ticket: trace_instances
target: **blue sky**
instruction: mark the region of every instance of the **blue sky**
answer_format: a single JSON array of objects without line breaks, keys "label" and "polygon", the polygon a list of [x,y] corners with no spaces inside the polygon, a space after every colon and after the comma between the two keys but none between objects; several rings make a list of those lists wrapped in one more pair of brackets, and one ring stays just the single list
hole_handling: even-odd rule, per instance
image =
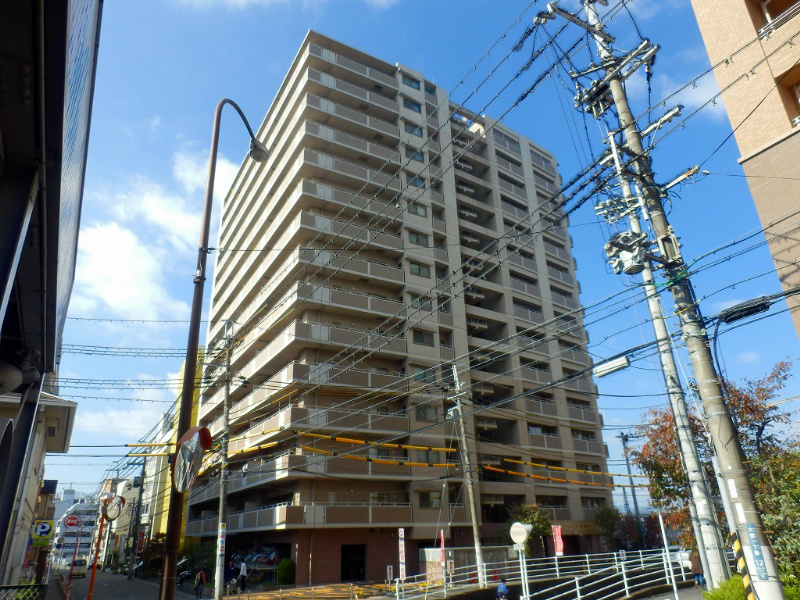
[{"label": "blue sky", "polygon": [[[257,128],[308,29],[313,29],[388,61],[409,65],[448,91],[469,109],[498,118],[554,59],[550,53],[497,96],[530,54],[534,38],[490,75],[545,3],[475,0],[137,0],[137,2],[105,2],[77,272],[64,343],[108,346],[178,348],[186,345],[187,323],[118,322],[114,320],[188,320],[213,111],[220,97],[234,98]],[[690,166],[701,163],[710,174],[674,190],[669,213],[688,262],[760,227],[732,139],[714,152],[732,131],[720,101],[703,109],[663,138],[653,156],[658,181],[666,182]],[[631,49],[640,42],[636,30],[662,46],[649,87],[641,72],[627,86],[636,115],[668,98],[653,114],[658,115],[680,102],[687,116],[718,92],[713,76],[702,77],[675,96],[670,95],[710,67],[688,0],[631,0],[608,21],[618,49]],[[602,149],[598,125],[575,110],[570,78],[562,69],[505,116],[503,122],[556,153],[564,180],[571,178]],[[134,441],[150,428],[178,390],[86,390],[63,387],[62,394],[80,402],[72,445],[117,444]],[[791,321],[778,304],[769,318],[722,335],[719,346],[730,378],[758,378],[780,359],[796,360],[800,347]],[[705,316],[748,298],[780,291],[769,253],[762,247],[715,266],[709,257],[693,265],[700,270],[693,279]],[[572,215],[571,228],[583,302],[587,306],[623,289],[630,282],[610,272],[601,249],[611,233],[587,204]],[[613,428],[640,423],[644,407],[663,402],[663,385],[656,361],[645,359],[624,372],[599,381],[605,424]],[[181,359],[99,357],[64,354],[60,375],[66,378],[164,379],[176,376]],[[593,355],[606,357],[652,339],[644,305],[632,309],[606,310],[589,328]],[[110,453],[98,448],[74,448],[70,455],[48,458],[46,476],[91,492],[111,459],[81,455]],[[224,114],[215,198],[217,209],[247,147],[247,135],[232,113]],[[618,429],[604,433],[611,452],[610,471],[620,471]],[[590,57],[584,48],[572,57],[576,67],[586,66]],[[580,37],[576,31],[562,40],[563,50]],[[798,392],[797,380],[786,389],[786,397]],[[562,24],[551,21],[545,31],[553,33]],[[78,395],[125,400],[82,399]],[[576,0],[561,3],[576,8]]]}]

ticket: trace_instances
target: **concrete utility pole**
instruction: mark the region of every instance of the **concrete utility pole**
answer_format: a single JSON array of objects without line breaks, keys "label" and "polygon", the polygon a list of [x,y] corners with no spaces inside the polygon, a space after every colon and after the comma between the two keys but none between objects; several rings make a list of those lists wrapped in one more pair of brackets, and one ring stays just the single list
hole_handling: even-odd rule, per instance
[{"label": "concrete utility pole", "polygon": [[643,207],[649,216],[663,267],[678,315],[714,446],[732,502],[740,540],[744,546],[755,592],[761,600],[779,600],[785,598],[770,545],[765,535],[744,464],[745,458],[723,396],[719,378],[714,366],[704,325],[676,238],[666,216],[661,199],[661,188],[655,182],[649,159],[642,146],[640,133],[629,106],[623,83],[622,69],[631,62],[633,54],[620,58],[613,55],[609,46],[613,39],[605,33],[595,7],[595,0],[583,0],[588,22],[585,27],[595,39],[605,75],[587,94],[579,93],[579,97],[594,102],[596,117],[608,106],[614,104],[619,120],[619,128],[625,135],[625,147],[642,193]]},{"label": "concrete utility pole", "polygon": [[214,600],[222,600],[224,594],[225,574],[226,511],[227,503],[227,481],[228,477],[227,462],[229,434],[229,401],[231,377],[231,332],[232,324],[229,320],[225,325],[225,383],[223,403],[223,418],[221,438],[220,458],[218,526],[218,532]]},{"label": "concrete utility pole", "polygon": [[[638,527],[639,536],[644,547],[645,541],[644,528],[636,494],[636,489],[630,464],[628,449],[628,442],[631,437],[635,437],[625,433],[621,433],[616,437],[620,438],[623,448],[623,453],[629,478],[629,482],[631,487],[631,495],[633,502],[634,510],[634,514]],[[629,513],[629,508],[627,505],[627,496],[625,496],[625,500],[626,508]],[[623,487],[623,493],[625,493],[625,489]]]},{"label": "concrete utility pole", "polygon": [[456,393],[452,398],[455,403],[455,407],[451,409],[458,422],[459,442],[464,483],[467,489],[468,501],[470,510],[475,551],[475,558],[479,584],[482,589],[487,587],[486,573],[483,559],[476,500],[469,451],[467,444],[466,428],[464,422],[461,398],[463,394],[455,365],[453,365],[452,370]]},{"label": "concrete utility pole", "polygon": [[[697,544],[699,557],[710,589],[715,588],[730,577],[729,569],[705,477],[702,468],[690,424],[684,393],[681,385],[668,330],[655,283],[650,259],[645,254],[640,263],[644,289],[655,335],[666,388],[674,419],[674,425],[682,462],[690,485],[691,501],[689,506],[694,534]],[[622,167],[613,133],[608,138],[622,192],[623,210],[627,216],[632,232],[637,239],[644,239],[637,211],[639,201],[631,193],[631,187]],[[630,474],[627,452],[627,439],[622,439],[626,462]]]}]

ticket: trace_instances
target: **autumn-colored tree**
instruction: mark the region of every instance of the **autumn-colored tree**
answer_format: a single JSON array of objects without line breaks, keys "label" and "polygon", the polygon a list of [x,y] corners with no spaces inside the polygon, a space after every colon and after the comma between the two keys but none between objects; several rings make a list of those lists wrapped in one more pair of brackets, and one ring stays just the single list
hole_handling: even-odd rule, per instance
[{"label": "autumn-colored tree", "polygon": [[532,528],[528,541],[528,546],[526,549],[526,555],[531,556],[546,556],[545,537],[552,534],[552,524],[550,514],[548,510],[536,504],[528,505],[520,504],[511,507],[509,511],[512,523],[517,521],[524,524],[531,524]]},{"label": "autumn-colored tree", "polygon": [[[739,432],[740,442],[750,464],[752,481],[760,511],[766,522],[771,522],[774,515],[780,514],[782,519],[796,519],[800,509],[800,494],[793,495],[786,485],[787,469],[791,472],[794,441],[775,426],[789,421],[789,415],[774,402],[790,375],[791,363],[781,361],[763,379],[745,381],[741,384],[723,383],[728,408],[735,426]],[[653,505],[666,511],[665,520],[680,533],[680,541],[688,547],[694,546],[689,510],[690,491],[678,448],[671,409],[658,408],[650,410],[648,420],[636,429],[636,434],[645,440],[640,449],[630,451],[633,461],[649,478]],[[702,419],[694,410],[688,415],[701,462],[707,466],[712,449],[704,432]],[[793,549],[797,544],[782,541],[782,530],[770,534],[780,564],[790,565],[795,557],[800,558],[800,547]],[[707,476],[713,495],[717,495],[716,481],[709,469]],[[799,468],[793,475],[800,475]],[[782,574],[789,573],[783,567]]]}]

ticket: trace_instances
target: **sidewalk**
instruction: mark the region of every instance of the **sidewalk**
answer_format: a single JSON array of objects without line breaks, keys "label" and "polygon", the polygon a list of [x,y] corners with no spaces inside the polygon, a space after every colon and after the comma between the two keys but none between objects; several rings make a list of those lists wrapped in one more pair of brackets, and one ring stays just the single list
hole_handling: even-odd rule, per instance
[{"label": "sidewalk", "polygon": [[[678,588],[678,596],[679,600],[703,600],[703,596],[702,592],[706,590],[705,586],[701,587],[687,587],[682,589]],[[670,588],[669,590],[650,596],[640,598],[639,600],[675,600],[675,594]]]}]

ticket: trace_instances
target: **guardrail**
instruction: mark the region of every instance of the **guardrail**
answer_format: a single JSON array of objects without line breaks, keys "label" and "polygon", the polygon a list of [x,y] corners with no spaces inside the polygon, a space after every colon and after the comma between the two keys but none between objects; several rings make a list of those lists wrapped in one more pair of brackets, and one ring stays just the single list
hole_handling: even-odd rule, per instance
[{"label": "guardrail", "polygon": [[42,584],[21,584],[19,585],[4,585],[0,586],[0,600],[44,600],[47,586]]}]

